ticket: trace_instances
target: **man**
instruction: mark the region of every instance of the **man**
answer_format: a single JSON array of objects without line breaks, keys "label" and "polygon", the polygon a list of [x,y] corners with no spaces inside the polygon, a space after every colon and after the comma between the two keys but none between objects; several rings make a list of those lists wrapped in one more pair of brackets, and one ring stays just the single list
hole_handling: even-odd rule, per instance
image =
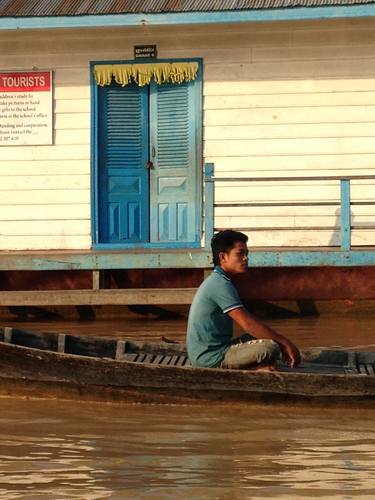
[{"label": "man", "polygon": [[[245,273],[248,269],[248,262],[247,235],[230,229],[220,232],[213,237],[211,244],[215,268],[213,273],[201,284],[193,300],[189,314],[187,334],[187,346],[189,358],[193,366],[200,367],[215,367],[243,369],[274,369],[275,364],[281,353],[284,359],[293,367],[297,367],[300,362],[300,354],[298,349],[290,340],[276,332],[253,316],[244,308],[237,291],[231,280],[234,275]],[[233,320],[247,333],[239,337],[233,339]]]}]

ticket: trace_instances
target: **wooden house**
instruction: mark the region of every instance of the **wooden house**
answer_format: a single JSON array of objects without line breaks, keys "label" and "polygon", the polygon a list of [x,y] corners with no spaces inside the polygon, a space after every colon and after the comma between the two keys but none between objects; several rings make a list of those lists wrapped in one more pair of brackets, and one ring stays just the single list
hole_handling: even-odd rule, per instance
[{"label": "wooden house", "polygon": [[[37,272],[39,283],[43,283],[42,274],[60,271],[62,288],[75,275],[69,287],[93,288],[93,293],[56,299],[57,303],[113,303],[114,295],[105,294],[111,272],[124,270],[131,283],[130,270],[143,270],[142,278],[132,280],[142,288],[165,282],[165,286],[193,288],[200,282],[203,270],[210,267],[209,239],[215,229],[234,228],[249,233],[250,261],[261,283],[263,275],[284,276],[278,297],[291,290],[290,268],[299,269],[302,284],[309,280],[308,292],[294,291],[298,295],[322,295],[370,297],[374,295],[375,221],[375,2],[347,0],[174,1],[162,0],[128,1],[2,1],[0,5],[0,271],[4,279],[3,290],[10,289],[17,273]],[[2,293],[0,305],[48,303],[48,297]],[[158,301],[146,295],[135,302]],[[185,289],[182,302],[192,299]],[[120,281],[120,288],[127,288],[126,281]],[[118,303],[129,301],[124,294]]]}]

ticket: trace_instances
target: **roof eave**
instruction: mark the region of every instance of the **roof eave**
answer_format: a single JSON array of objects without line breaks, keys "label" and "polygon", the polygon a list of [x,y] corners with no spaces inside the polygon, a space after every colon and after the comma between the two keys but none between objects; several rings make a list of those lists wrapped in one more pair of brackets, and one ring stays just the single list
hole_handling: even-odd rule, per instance
[{"label": "roof eave", "polygon": [[180,13],[148,14],[124,14],[102,15],[62,16],[38,17],[0,17],[0,30],[56,29],[128,26],[184,25],[253,22],[329,19],[369,17],[375,16],[375,4],[362,4],[358,5],[289,8],[275,9],[261,9],[234,11],[210,12]]}]

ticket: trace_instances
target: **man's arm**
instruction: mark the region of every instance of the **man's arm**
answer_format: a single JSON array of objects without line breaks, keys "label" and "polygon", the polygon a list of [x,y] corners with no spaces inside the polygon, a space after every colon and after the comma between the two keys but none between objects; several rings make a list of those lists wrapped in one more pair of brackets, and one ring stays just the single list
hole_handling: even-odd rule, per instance
[{"label": "man's arm", "polygon": [[292,368],[297,367],[301,360],[300,352],[296,346],[288,339],[275,331],[253,316],[245,309],[242,307],[229,311],[227,314],[246,332],[259,339],[264,338],[271,339],[278,343],[284,356]]}]

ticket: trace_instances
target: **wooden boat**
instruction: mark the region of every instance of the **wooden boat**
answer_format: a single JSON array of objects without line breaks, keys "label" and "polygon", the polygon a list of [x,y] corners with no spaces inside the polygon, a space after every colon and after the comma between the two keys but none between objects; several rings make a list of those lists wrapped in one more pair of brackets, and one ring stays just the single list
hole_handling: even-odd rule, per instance
[{"label": "wooden boat", "polygon": [[316,348],[303,352],[303,362],[298,369],[292,369],[281,363],[276,372],[269,372],[245,370],[205,369],[192,368],[188,360],[185,345],[165,342],[156,343],[74,336],[66,334],[40,333],[6,327],[0,329],[0,393],[10,395],[31,395],[39,397],[51,396],[69,399],[76,397],[92,400],[162,402],[191,402],[195,400],[228,401],[266,401],[277,400],[283,402],[297,399],[326,402],[356,400],[375,401],[375,352],[350,352],[342,350]]}]

